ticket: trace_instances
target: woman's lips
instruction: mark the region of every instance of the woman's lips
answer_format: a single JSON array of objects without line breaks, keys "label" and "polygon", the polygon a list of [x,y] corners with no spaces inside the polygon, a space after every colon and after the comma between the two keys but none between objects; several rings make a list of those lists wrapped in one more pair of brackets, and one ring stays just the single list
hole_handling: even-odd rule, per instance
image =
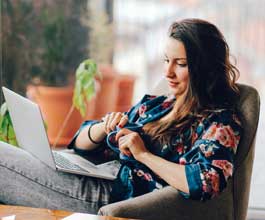
[{"label": "woman's lips", "polygon": [[175,87],[180,83],[168,81],[169,86],[171,87]]}]

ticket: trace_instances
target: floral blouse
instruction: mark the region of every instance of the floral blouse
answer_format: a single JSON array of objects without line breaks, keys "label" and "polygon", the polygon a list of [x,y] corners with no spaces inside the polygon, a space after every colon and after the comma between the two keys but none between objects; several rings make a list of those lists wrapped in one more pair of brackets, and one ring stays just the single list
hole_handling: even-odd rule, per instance
[{"label": "floral blouse", "polygon": [[[126,113],[129,118],[129,127],[136,126],[146,146],[149,151],[174,163],[185,165],[185,171],[189,189],[189,193],[180,192],[185,198],[189,198],[197,200],[207,200],[219,194],[226,187],[228,178],[232,176],[233,172],[233,164],[234,158],[242,130],[240,122],[236,114],[233,110],[225,109],[219,109],[209,112],[203,117],[194,122],[190,127],[172,137],[168,144],[162,144],[155,142],[149,142],[150,138],[141,130],[141,126],[147,123],[158,119],[167,114],[173,107],[175,100],[174,96],[157,96],[145,95],[141,100]],[[144,194],[162,188],[168,184],[145,165],[135,160],[128,160],[118,157],[118,154],[109,148],[106,141],[94,152],[77,149],[74,145],[75,138],[84,127],[96,121],[85,121],[70,144],[68,148],[74,148],[76,152],[82,155],[101,152],[107,157],[119,158],[122,165],[117,178],[114,182],[111,194],[111,198],[113,202],[123,200]],[[110,142],[114,139],[108,136],[109,140]]]}]

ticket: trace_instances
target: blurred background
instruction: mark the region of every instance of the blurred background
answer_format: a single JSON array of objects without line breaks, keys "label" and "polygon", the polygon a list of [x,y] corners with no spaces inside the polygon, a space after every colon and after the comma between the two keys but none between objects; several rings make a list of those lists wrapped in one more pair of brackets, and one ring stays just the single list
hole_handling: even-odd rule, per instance
[{"label": "blurred background", "polygon": [[[265,210],[265,177],[264,173],[265,165],[265,136],[261,134],[265,127],[265,115],[264,111],[265,87],[265,0],[233,0],[227,1],[215,0],[66,0],[1,0],[1,84],[40,103],[45,119],[51,121],[49,114],[45,115],[46,108],[38,95],[41,91],[56,87],[60,90],[64,87],[71,88],[68,92],[70,99],[69,103],[60,110],[58,102],[64,98],[56,98],[56,110],[61,113],[71,105],[71,90],[74,80],[74,72],[81,61],[89,57],[95,59],[103,75],[103,79],[96,84],[97,95],[89,104],[86,119],[99,118],[109,111],[125,111],[145,93],[149,93],[163,75],[163,49],[168,28],[173,21],[184,18],[200,18],[205,19],[217,25],[226,38],[232,54],[231,58],[241,72],[239,82],[248,84],[257,88],[261,97],[261,112],[258,132],[254,166],[249,205],[251,209]],[[66,136],[72,135],[78,127],[83,119],[76,120],[79,124],[71,126],[73,129],[65,133],[65,140],[60,141],[62,145],[69,141]],[[51,143],[53,139],[50,129],[55,126],[53,133],[57,133],[61,118],[58,125],[48,125],[48,132]],[[51,99],[50,92],[45,99]],[[1,104],[4,99],[1,95]]]}]

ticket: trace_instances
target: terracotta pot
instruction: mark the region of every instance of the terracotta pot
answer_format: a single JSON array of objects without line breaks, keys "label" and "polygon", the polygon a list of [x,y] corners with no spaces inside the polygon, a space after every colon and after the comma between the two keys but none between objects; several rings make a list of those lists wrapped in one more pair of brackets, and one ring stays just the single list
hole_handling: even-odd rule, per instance
[{"label": "terracotta pot", "polygon": [[95,119],[101,119],[106,113],[115,111],[118,112],[125,112],[131,107],[132,103],[133,93],[136,77],[132,75],[128,75],[120,74],[110,65],[100,65],[100,71],[103,75],[103,79],[99,83],[99,90],[96,97],[96,102]]},{"label": "terracotta pot", "polygon": [[108,112],[116,111],[115,110],[116,103],[118,90],[116,78],[117,74],[114,69],[110,66],[106,65],[107,66],[100,66],[100,71],[102,74],[102,80],[98,81],[99,83],[99,90],[96,97],[95,115],[95,119],[100,119]]},{"label": "terracotta pot", "polygon": [[116,76],[118,90],[117,97],[115,111],[122,112],[128,111],[131,107],[132,106],[132,102],[134,90],[134,86],[136,78],[135,76],[131,75],[122,75],[120,74]]},{"label": "terracotta pot", "polygon": [[[56,137],[70,109],[72,104],[73,88],[72,86],[66,87],[56,87],[36,86],[31,85],[27,87],[27,96],[34,101],[39,105],[45,122],[47,125],[47,132],[50,143],[52,145],[54,144]],[[64,130],[58,142],[57,146],[65,146],[69,143],[73,136],[80,126],[83,120],[79,112],[75,109],[70,118],[67,125]],[[89,113],[86,118],[92,118],[94,113],[95,102],[93,99],[89,104]]]}]

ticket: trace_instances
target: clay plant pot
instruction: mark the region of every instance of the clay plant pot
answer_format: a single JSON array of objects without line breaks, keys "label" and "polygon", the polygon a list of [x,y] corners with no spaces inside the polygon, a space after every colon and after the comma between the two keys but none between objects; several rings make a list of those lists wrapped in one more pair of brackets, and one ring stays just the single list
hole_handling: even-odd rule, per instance
[{"label": "clay plant pot", "polygon": [[120,112],[124,112],[129,110],[132,106],[132,102],[134,90],[134,86],[136,78],[137,77],[132,75],[128,75],[118,74],[116,78],[118,91],[117,96],[115,111]]},{"label": "clay plant pot", "polygon": [[99,80],[99,90],[96,97],[96,101],[95,119],[101,119],[106,113],[111,112],[124,112],[129,110],[132,104],[133,93],[136,77],[132,75],[124,74],[120,74],[114,69],[112,65],[100,65],[100,71],[102,74],[102,80]]},{"label": "clay plant pot", "polygon": [[102,79],[98,81],[99,83],[99,90],[96,96],[95,115],[95,119],[101,119],[106,113],[115,111],[118,89],[116,78],[117,74],[111,65],[103,65],[105,66],[100,66],[100,71],[102,75]]},{"label": "clay plant pot", "polygon": [[[73,90],[73,86],[63,87],[57,87],[35,86],[31,85],[27,87],[27,95],[30,99],[34,101],[39,105],[45,122],[47,126],[47,132],[49,140],[51,145],[53,145],[60,129],[70,109],[72,104]],[[66,146],[71,140],[73,136],[80,126],[83,120],[79,112],[75,109],[70,118],[56,146]],[[95,102],[93,99],[89,104],[89,113],[85,118],[92,118],[94,113]]]}]

